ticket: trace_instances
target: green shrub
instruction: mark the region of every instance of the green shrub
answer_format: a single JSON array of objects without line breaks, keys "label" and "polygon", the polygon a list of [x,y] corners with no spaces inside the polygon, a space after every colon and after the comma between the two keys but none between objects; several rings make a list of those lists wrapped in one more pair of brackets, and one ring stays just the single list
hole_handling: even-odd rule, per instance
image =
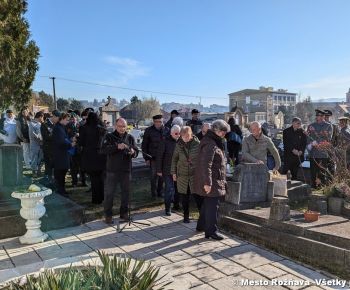
[{"label": "green shrub", "polygon": [[158,278],[159,273],[159,269],[144,261],[138,260],[134,260],[130,258],[122,258],[115,256],[111,257],[101,252],[97,252],[102,263],[102,266],[92,266],[79,269],[71,267],[63,270],[48,270],[38,275],[27,276],[25,281],[22,280],[16,281],[7,286],[5,289],[26,290],[83,290],[87,289],[116,290],[150,290],[157,286],[157,289],[162,289],[170,283],[161,283],[160,280],[162,277]]}]

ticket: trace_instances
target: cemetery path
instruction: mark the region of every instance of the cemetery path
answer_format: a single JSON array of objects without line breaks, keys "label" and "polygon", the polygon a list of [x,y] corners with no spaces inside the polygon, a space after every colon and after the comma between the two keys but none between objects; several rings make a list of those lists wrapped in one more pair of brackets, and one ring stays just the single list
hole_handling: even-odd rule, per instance
[{"label": "cemetery path", "polygon": [[[182,216],[175,214],[169,217],[163,216],[163,210],[138,214],[134,216],[135,220],[148,222],[151,226],[134,225],[128,227],[121,233],[117,233],[117,225],[108,226],[101,220],[91,222],[75,227],[52,231],[48,232],[50,238],[43,243],[32,245],[20,245],[17,237],[0,241],[0,284],[19,276],[40,271],[44,269],[88,265],[94,265],[99,262],[97,250],[112,254],[147,260],[160,267],[160,276],[165,275],[161,280],[173,282],[166,289],[261,289],[330,289],[323,286],[317,286],[315,282],[319,279],[332,279],[329,275],[299,264],[291,260],[242,240],[232,235],[225,235],[225,239],[221,241],[206,240],[203,233],[195,232],[196,222],[188,224],[182,223]],[[271,285],[271,283],[291,283],[295,285]],[[250,284],[242,285],[242,283],[260,283],[259,287]]]}]

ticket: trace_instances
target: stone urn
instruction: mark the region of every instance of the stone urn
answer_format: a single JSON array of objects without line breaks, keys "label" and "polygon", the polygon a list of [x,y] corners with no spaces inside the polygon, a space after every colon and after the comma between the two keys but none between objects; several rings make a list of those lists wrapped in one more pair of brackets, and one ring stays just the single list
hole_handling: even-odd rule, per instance
[{"label": "stone urn", "polygon": [[344,202],[344,198],[338,197],[329,197],[328,200],[328,211],[330,214],[337,215],[341,215],[342,209]]},{"label": "stone urn", "polygon": [[27,191],[28,192],[20,191],[16,191],[11,194],[12,197],[17,198],[21,200],[21,205],[20,216],[27,220],[25,224],[27,231],[24,235],[19,238],[21,244],[33,244],[45,241],[47,239],[48,235],[40,230],[41,224],[40,218],[45,214],[46,210],[44,204],[44,200],[45,196],[52,194],[52,190],[44,187],[42,187],[40,191],[35,192]]}]

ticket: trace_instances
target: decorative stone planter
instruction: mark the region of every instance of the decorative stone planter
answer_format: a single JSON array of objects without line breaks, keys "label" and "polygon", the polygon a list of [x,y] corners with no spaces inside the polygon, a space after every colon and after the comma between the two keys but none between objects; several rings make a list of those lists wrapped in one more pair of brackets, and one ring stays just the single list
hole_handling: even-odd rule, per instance
[{"label": "decorative stone planter", "polygon": [[48,235],[40,230],[41,224],[40,218],[45,214],[46,210],[44,204],[44,197],[52,194],[52,190],[47,188],[43,187],[41,191],[37,192],[14,192],[10,195],[21,200],[21,207],[20,214],[23,218],[27,220],[25,224],[26,225],[27,233],[19,238],[21,244],[33,244],[45,241],[47,239]]},{"label": "decorative stone planter", "polygon": [[329,197],[328,200],[328,211],[330,214],[337,215],[341,215],[342,209],[344,202],[344,198],[336,197]]}]

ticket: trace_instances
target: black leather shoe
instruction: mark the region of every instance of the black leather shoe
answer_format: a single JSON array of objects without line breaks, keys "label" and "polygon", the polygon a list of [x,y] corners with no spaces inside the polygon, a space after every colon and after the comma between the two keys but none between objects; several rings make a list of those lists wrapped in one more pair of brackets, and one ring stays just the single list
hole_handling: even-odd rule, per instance
[{"label": "black leather shoe", "polygon": [[129,220],[128,215],[127,213],[122,213],[124,214],[120,214],[120,219],[125,220],[123,221],[128,221]]},{"label": "black leather shoe", "polygon": [[215,233],[211,235],[205,235],[206,240],[207,239],[222,240],[224,239],[224,237],[218,234]]},{"label": "black leather shoe", "polygon": [[114,224],[113,217],[105,217],[105,223],[109,225]]},{"label": "black leather shoe", "polygon": [[203,229],[196,227],[196,231],[199,232],[204,232],[204,229]]},{"label": "black leather shoe", "polygon": [[188,218],[184,218],[183,222],[186,223],[190,223],[190,219]]}]

